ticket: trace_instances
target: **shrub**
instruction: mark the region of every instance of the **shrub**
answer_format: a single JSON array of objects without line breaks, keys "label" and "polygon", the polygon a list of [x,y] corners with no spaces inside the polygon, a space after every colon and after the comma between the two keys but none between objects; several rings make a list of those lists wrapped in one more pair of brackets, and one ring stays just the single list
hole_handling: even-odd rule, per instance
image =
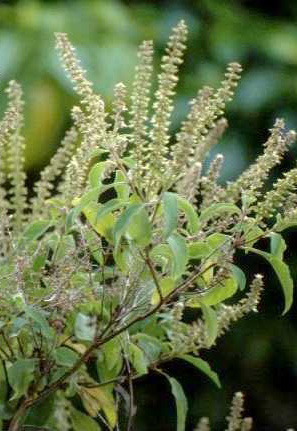
[{"label": "shrub", "polygon": [[[153,48],[151,41],[141,43],[129,109],[126,105],[126,87],[120,83],[115,87],[112,111],[109,115],[100,96],[95,93],[66,35],[61,33],[56,35],[58,49],[63,64],[80,99],[80,104],[72,109],[73,124],[34,188],[34,195],[29,198],[24,170],[23,105],[21,88],[14,80],[8,84],[8,106],[0,125],[1,172],[0,177],[1,220],[0,318],[0,416],[3,428],[13,431],[38,427],[55,430],[99,430],[101,426],[111,429],[131,429],[135,411],[133,380],[153,370],[166,378],[176,402],[178,431],[185,430],[187,401],[180,383],[163,371],[163,364],[175,358],[188,362],[206,374],[216,385],[220,385],[218,376],[200,356],[203,349],[210,349],[235,321],[256,310],[263,287],[263,277],[256,273],[247,290],[245,273],[233,263],[238,250],[258,254],[268,261],[278,276],[284,295],[284,312],[288,311],[292,303],[293,283],[283,256],[286,247],[280,231],[297,223],[296,199],[297,167],[291,170],[274,183],[272,190],[265,192],[263,186],[272,168],[279,163],[295,136],[294,132],[286,131],[283,120],[277,120],[265,145],[263,154],[236,180],[224,186],[217,182],[223,161],[222,155],[216,155],[205,173],[203,167],[206,156],[222,135],[227,125],[224,115],[225,104],[231,99],[241,73],[241,65],[231,62],[219,89],[204,87],[190,103],[189,111],[178,132],[172,137],[170,133],[170,122],[179,67],[183,59],[187,30],[183,20],[174,29],[163,56],[153,103],[150,98]],[[270,240],[270,252],[254,247],[257,241],[264,238]],[[239,418],[232,429],[250,429],[251,422]],[[193,309],[193,320],[182,318],[186,309]],[[208,429],[204,419],[197,429]]]}]

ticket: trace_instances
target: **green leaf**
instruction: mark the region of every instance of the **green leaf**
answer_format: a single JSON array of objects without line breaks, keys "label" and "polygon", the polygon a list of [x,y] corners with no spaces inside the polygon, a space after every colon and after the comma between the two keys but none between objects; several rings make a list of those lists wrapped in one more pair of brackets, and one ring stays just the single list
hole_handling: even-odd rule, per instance
[{"label": "green leaf", "polygon": [[255,220],[254,219],[250,219],[247,223],[243,224],[242,229],[244,233],[244,238],[245,242],[249,247],[253,247],[253,246],[259,239],[259,238],[263,236],[264,232],[259,226],[255,224]]},{"label": "green leaf", "polygon": [[[119,336],[112,339],[108,342],[102,346],[101,350],[96,363],[97,371],[101,382],[111,380],[119,376],[123,366],[122,349],[122,345],[120,341],[120,336]],[[115,384],[110,384],[105,386],[111,390],[112,390]]]},{"label": "green leaf", "polygon": [[270,246],[271,254],[275,256],[281,260],[283,259],[284,251],[285,251],[287,247],[285,241],[282,236],[278,233],[272,232],[271,231],[269,235],[270,237]]},{"label": "green leaf", "polygon": [[125,175],[121,171],[117,170],[116,173],[115,178],[115,182],[118,183],[122,182],[123,184],[116,186],[115,185],[115,189],[119,200],[124,201],[124,202],[128,200],[129,199],[130,189],[129,185],[125,182],[127,182]]},{"label": "green leaf", "polygon": [[7,384],[5,371],[4,364],[2,360],[0,360],[0,405],[6,401],[7,393],[8,387],[7,389]]},{"label": "green leaf", "polygon": [[174,378],[167,375],[166,373],[162,372],[162,376],[163,374],[168,380],[170,384],[172,394],[174,397],[176,405],[177,419],[177,426],[176,430],[179,431],[185,431],[186,422],[186,418],[188,410],[188,405],[187,400],[182,387],[178,381]]},{"label": "green leaf", "polygon": [[237,266],[233,264],[230,264],[233,275],[237,282],[238,286],[240,290],[244,290],[246,286],[246,277],[244,272]]},{"label": "green leaf", "polygon": [[[163,297],[167,296],[174,288],[175,286],[175,280],[169,277],[165,277],[159,281],[159,283]],[[160,296],[157,289],[155,287],[151,300],[151,304],[153,305],[157,305],[160,301]]]},{"label": "green leaf", "polygon": [[168,236],[167,241],[171,250],[173,254],[174,261],[173,270],[173,277],[177,279],[178,278],[185,272],[188,260],[188,252],[186,242],[184,238],[181,235],[173,233],[169,238]]},{"label": "green leaf", "polygon": [[110,200],[104,204],[100,205],[100,206],[97,212],[95,224],[99,222],[101,218],[115,210],[119,209],[120,208],[124,206],[123,202],[120,202],[119,199],[115,198]]},{"label": "green leaf", "polygon": [[191,203],[189,202],[185,199],[180,196],[177,196],[178,206],[178,208],[182,210],[184,212],[187,219],[190,232],[191,233],[193,234],[197,232],[199,228],[199,219],[197,213]]},{"label": "green leaf", "polygon": [[98,204],[92,202],[88,207],[84,208],[83,212],[89,222],[95,231],[106,238],[111,243],[113,238],[112,232],[115,224],[115,217],[111,212],[103,216],[96,222],[98,209]]},{"label": "green leaf", "polygon": [[28,324],[28,320],[21,317],[16,317],[13,321],[9,336],[12,337],[18,336],[22,329]]},{"label": "green leaf", "polygon": [[96,387],[92,388],[80,387],[79,392],[83,404],[85,408],[89,415],[93,417],[97,417],[99,411],[103,410],[105,416],[109,424],[111,429],[113,429],[117,422],[117,412],[116,405],[114,400],[113,395],[108,388],[104,387]]},{"label": "green leaf", "polygon": [[132,204],[124,210],[119,218],[116,223],[113,230],[113,235],[115,247],[115,253],[116,253],[119,243],[123,234],[125,233],[132,218],[143,206],[142,204]]},{"label": "green leaf", "polygon": [[[55,394],[53,394],[46,398],[30,409],[25,421],[25,425],[31,425],[35,427],[34,430],[38,431],[39,429],[38,427],[41,427],[46,424],[46,423],[53,413],[55,406]],[[23,426],[23,429],[26,430],[26,427]]]},{"label": "green leaf", "polygon": [[187,302],[187,306],[192,308],[201,307],[201,304],[212,306],[220,303],[232,296],[236,293],[238,285],[236,279],[232,277],[227,279],[219,286],[213,288],[209,291],[204,294],[203,293],[192,298]]},{"label": "green leaf", "polygon": [[209,219],[222,216],[227,214],[229,215],[236,214],[240,215],[241,214],[241,210],[235,205],[230,203],[216,203],[218,204],[213,204],[209,207],[202,211],[199,217],[199,220],[200,224],[207,222]]},{"label": "green leaf", "polygon": [[128,347],[129,357],[130,362],[135,370],[138,376],[142,375],[147,374],[148,370],[148,366],[149,364],[148,360],[144,354],[144,353],[138,346],[133,343],[130,342]]},{"label": "green leaf", "polygon": [[81,313],[78,313],[76,317],[74,331],[75,332],[75,336],[80,340],[93,341],[95,336],[96,330],[93,319],[91,317]]},{"label": "green leaf", "polygon": [[110,370],[114,369],[117,365],[120,358],[120,363],[122,363],[121,358],[122,360],[121,356],[122,346],[120,340],[120,336],[117,336],[112,339],[108,342],[103,345],[101,349],[104,356],[107,364],[107,368]]},{"label": "green leaf", "polygon": [[67,347],[59,347],[53,352],[53,356],[57,364],[64,367],[71,367],[76,363],[79,358],[79,355],[71,349]]},{"label": "green leaf", "polygon": [[25,308],[25,313],[36,325],[44,337],[48,338],[52,338],[53,332],[48,322],[45,317],[44,312],[38,310],[30,306],[29,306]]},{"label": "green leaf", "polygon": [[212,371],[208,363],[200,358],[194,357],[190,355],[180,355],[182,356],[178,356],[178,358],[183,359],[197,368],[205,374],[220,388],[221,388],[221,384],[219,380],[219,378],[216,372]]},{"label": "green leaf", "polygon": [[32,241],[37,239],[41,237],[52,225],[52,223],[48,220],[39,220],[41,221],[36,221],[28,225],[25,230],[23,234],[23,239],[26,241]]},{"label": "green leaf", "polygon": [[209,235],[206,240],[207,243],[209,247],[210,247],[214,250],[213,251],[218,249],[222,247],[226,244],[231,241],[231,237],[227,235],[220,233],[215,233],[210,235]]},{"label": "green leaf", "polygon": [[104,162],[99,162],[94,165],[91,169],[89,175],[89,181],[91,185],[92,188],[95,188],[101,185],[101,181],[104,179],[104,175],[105,171],[108,167],[110,165],[110,161],[102,161]]},{"label": "green leaf", "polygon": [[198,241],[192,243],[188,245],[188,254],[190,259],[202,259],[208,257],[211,253],[213,249],[206,243],[202,241]]},{"label": "green leaf", "polygon": [[177,195],[174,193],[169,192],[165,192],[162,200],[162,204],[164,215],[165,220],[164,233],[164,237],[166,238],[170,236],[172,232],[176,229],[177,225],[178,218],[178,214],[177,209],[178,209],[177,200]]},{"label": "green leaf", "polygon": [[279,280],[281,284],[283,290],[285,302],[285,307],[283,313],[284,314],[289,310],[292,304],[293,300],[293,291],[294,287],[292,278],[291,277],[289,268],[282,260],[275,256],[269,253],[253,248],[248,247],[244,247],[245,250],[250,251],[259,255],[265,258],[271,265],[276,273]]},{"label": "green leaf", "polygon": [[214,343],[217,337],[218,331],[218,326],[217,315],[216,313],[211,307],[201,303],[201,306],[205,323],[207,331],[207,343],[208,347],[211,347]]},{"label": "green leaf", "polygon": [[150,364],[158,359],[162,349],[162,345],[161,341],[156,338],[144,333],[139,333],[134,335],[133,340],[137,341],[139,348],[141,348],[149,362]]},{"label": "green leaf", "polygon": [[70,417],[72,425],[74,431],[80,431],[84,430],[89,431],[101,431],[101,427],[99,425],[94,419],[87,415],[72,407],[70,411]]},{"label": "green leaf", "polygon": [[158,244],[152,249],[150,253],[150,257],[154,260],[158,260],[158,258],[164,258],[167,260],[171,260],[173,256],[170,247],[166,244]]},{"label": "green leaf", "polygon": [[39,254],[41,255],[37,255],[33,262],[32,266],[32,270],[35,272],[39,272],[45,265],[47,260],[47,254]]},{"label": "green leaf", "polygon": [[101,186],[97,186],[89,191],[80,198],[78,204],[68,212],[65,222],[65,232],[68,234],[71,229],[75,221],[75,220],[83,209],[93,202],[97,202],[101,188],[103,188]]},{"label": "green leaf", "polygon": [[30,384],[34,379],[34,372],[36,363],[36,359],[19,359],[9,367],[7,371],[9,384],[13,388],[14,392],[13,396],[10,400],[17,399],[24,395],[27,395],[27,391]]},{"label": "green leaf", "polygon": [[137,245],[144,247],[151,243],[152,229],[147,212],[145,208],[141,208],[134,216],[132,216],[131,222],[128,227],[126,234],[129,239],[134,240]]},{"label": "green leaf", "polygon": [[[76,218],[80,213],[80,212],[84,210],[84,213],[88,214],[88,208],[91,207],[92,209],[92,204],[96,204],[97,208],[97,202],[100,195],[104,192],[110,189],[125,183],[119,182],[115,182],[105,185],[100,185],[90,190],[81,197],[78,201],[77,205],[67,214],[65,222],[65,230],[67,234],[72,227]],[[95,220],[92,221],[95,222]]]}]

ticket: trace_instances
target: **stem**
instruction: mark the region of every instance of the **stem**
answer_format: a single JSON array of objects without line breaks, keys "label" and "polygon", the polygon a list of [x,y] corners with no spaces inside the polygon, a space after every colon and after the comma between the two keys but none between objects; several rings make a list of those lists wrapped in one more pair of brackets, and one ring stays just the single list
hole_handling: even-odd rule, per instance
[{"label": "stem", "polygon": [[134,391],[133,386],[132,375],[130,366],[128,358],[127,359],[126,354],[124,357],[128,374],[127,379],[128,377],[129,393],[130,397],[129,398],[129,413],[127,427],[127,431],[131,431],[132,429],[133,420],[134,414]]},{"label": "stem", "polygon": [[27,410],[31,407],[32,403],[32,399],[26,399],[24,400],[23,400],[20,406],[13,417],[8,429],[8,431],[21,431],[23,421],[25,420]]}]

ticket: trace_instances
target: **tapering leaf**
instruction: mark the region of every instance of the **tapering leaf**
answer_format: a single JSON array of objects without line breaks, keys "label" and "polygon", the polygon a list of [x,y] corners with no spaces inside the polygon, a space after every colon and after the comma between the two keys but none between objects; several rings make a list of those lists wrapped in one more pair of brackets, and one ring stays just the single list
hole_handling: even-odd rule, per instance
[{"label": "tapering leaf", "polygon": [[276,273],[279,280],[281,284],[283,290],[285,302],[285,307],[283,313],[284,314],[289,310],[292,304],[293,300],[293,289],[294,287],[289,268],[282,260],[275,256],[269,253],[253,248],[245,247],[245,250],[250,251],[259,255],[265,258],[271,265]]},{"label": "tapering leaf", "polygon": [[209,377],[220,389],[221,386],[221,382],[220,384],[219,378],[216,372],[212,371],[208,363],[200,358],[195,357],[190,355],[182,355],[178,357],[188,362],[197,368]]},{"label": "tapering leaf", "polygon": [[278,233],[272,232],[271,231],[269,235],[270,237],[270,246],[271,254],[282,260],[283,259],[283,255],[287,247],[285,241],[282,236]]},{"label": "tapering leaf", "polygon": [[207,330],[207,341],[208,347],[211,347],[214,343],[216,339],[218,332],[218,324],[216,312],[209,306],[205,305],[201,302],[201,306],[205,323]]},{"label": "tapering leaf", "polygon": [[194,308],[199,307],[203,304],[208,306],[212,306],[220,303],[232,296],[236,293],[238,287],[237,282],[235,278],[232,277],[227,279],[220,285],[213,288],[207,292],[203,294],[203,293],[193,297],[187,302],[187,306]]},{"label": "tapering leaf", "polygon": [[236,279],[238,286],[240,290],[244,290],[246,286],[246,277],[244,272],[237,266],[233,264],[231,264],[231,270],[235,279]]},{"label": "tapering leaf", "polygon": [[178,204],[178,208],[182,210],[185,214],[187,220],[190,233],[194,234],[198,231],[199,225],[199,219],[197,213],[191,203],[185,199],[180,196],[177,197]]},{"label": "tapering leaf", "polygon": [[163,372],[162,371],[162,375],[164,375],[168,380],[170,384],[172,394],[174,397],[176,405],[177,419],[177,425],[176,430],[179,431],[185,431],[186,423],[186,418],[188,410],[188,403],[182,387],[180,383],[174,378],[170,376]]},{"label": "tapering leaf", "polygon": [[167,237],[167,241],[171,250],[173,254],[174,259],[173,272],[173,276],[174,278],[178,278],[185,272],[187,263],[188,261],[188,252],[186,242],[184,238],[181,235],[174,233],[168,238]]}]

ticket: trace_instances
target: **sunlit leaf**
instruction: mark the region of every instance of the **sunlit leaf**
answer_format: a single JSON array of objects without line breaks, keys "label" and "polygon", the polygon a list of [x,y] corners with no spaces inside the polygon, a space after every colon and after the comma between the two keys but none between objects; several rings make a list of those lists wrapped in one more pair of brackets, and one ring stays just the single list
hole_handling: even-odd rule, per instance
[{"label": "sunlit leaf", "polygon": [[197,242],[190,243],[188,246],[188,252],[189,258],[198,259],[202,259],[208,257],[211,253],[213,249],[205,242],[201,241],[195,241]]},{"label": "sunlit leaf", "polygon": [[128,238],[134,240],[137,245],[142,246],[147,246],[151,241],[152,232],[152,228],[147,212],[144,207],[140,209],[133,217],[127,229],[127,233],[126,234]]},{"label": "sunlit leaf", "polygon": [[193,234],[197,232],[199,227],[199,219],[197,213],[191,203],[185,199],[178,195],[177,200],[178,204],[178,208],[182,210],[183,211],[185,215],[187,220],[190,233]]},{"label": "sunlit leaf", "polygon": [[202,302],[204,305],[211,306],[218,304],[231,297],[236,293],[238,285],[236,279],[232,277],[227,279],[220,285],[211,289],[208,292],[200,294],[187,301],[187,306],[192,308],[201,307]]},{"label": "sunlit leaf", "polygon": [[230,236],[220,233],[214,233],[210,235],[209,235],[206,240],[208,246],[212,248],[213,251],[217,250],[226,245],[230,242],[231,239]]},{"label": "sunlit leaf", "polygon": [[128,184],[127,183],[126,184],[127,180],[125,176],[122,171],[117,170],[116,173],[115,178],[115,182],[118,183],[122,183],[122,184],[115,186],[115,189],[119,200],[126,202],[128,200],[130,192],[130,188]]},{"label": "sunlit leaf", "polygon": [[103,387],[97,387],[91,388],[81,387],[79,391],[80,396],[85,409],[91,417],[96,417],[101,409],[102,410],[111,428],[114,428],[117,422],[117,411],[115,402],[112,395],[109,390]]},{"label": "sunlit leaf", "polygon": [[[174,288],[175,286],[175,280],[169,277],[165,277],[159,281],[159,283],[163,297],[167,296]],[[160,296],[156,287],[153,293],[151,301],[152,305],[156,305],[158,304],[160,300]]]},{"label": "sunlit leaf", "polygon": [[184,238],[181,235],[173,233],[170,237],[167,238],[167,241],[171,250],[173,254],[174,259],[173,272],[173,277],[175,278],[179,278],[185,271],[188,260],[188,252],[186,242]]},{"label": "sunlit leaf", "polygon": [[112,231],[115,224],[115,216],[111,213],[105,214],[103,217],[102,215],[98,221],[97,219],[98,205],[94,203],[87,206],[89,207],[84,208],[83,212],[89,222],[94,229],[97,233],[103,236],[111,243],[113,238]]},{"label": "sunlit leaf", "polygon": [[108,159],[107,161],[99,162],[94,165],[93,166],[90,171],[89,176],[89,181],[91,185],[92,188],[95,188],[101,185],[101,182],[104,178],[104,174],[106,170],[109,166],[111,162]]},{"label": "sunlit leaf", "polygon": [[116,198],[108,201],[104,204],[100,205],[100,206],[97,212],[96,219],[96,225],[100,220],[101,218],[113,211],[122,207],[123,205],[123,203],[119,201],[120,200]]},{"label": "sunlit leaf", "polygon": [[39,238],[51,227],[52,223],[48,220],[39,220],[41,221],[36,221],[28,225],[25,230],[23,234],[23,239],[27,241],[31,241],[35,240]]}]

